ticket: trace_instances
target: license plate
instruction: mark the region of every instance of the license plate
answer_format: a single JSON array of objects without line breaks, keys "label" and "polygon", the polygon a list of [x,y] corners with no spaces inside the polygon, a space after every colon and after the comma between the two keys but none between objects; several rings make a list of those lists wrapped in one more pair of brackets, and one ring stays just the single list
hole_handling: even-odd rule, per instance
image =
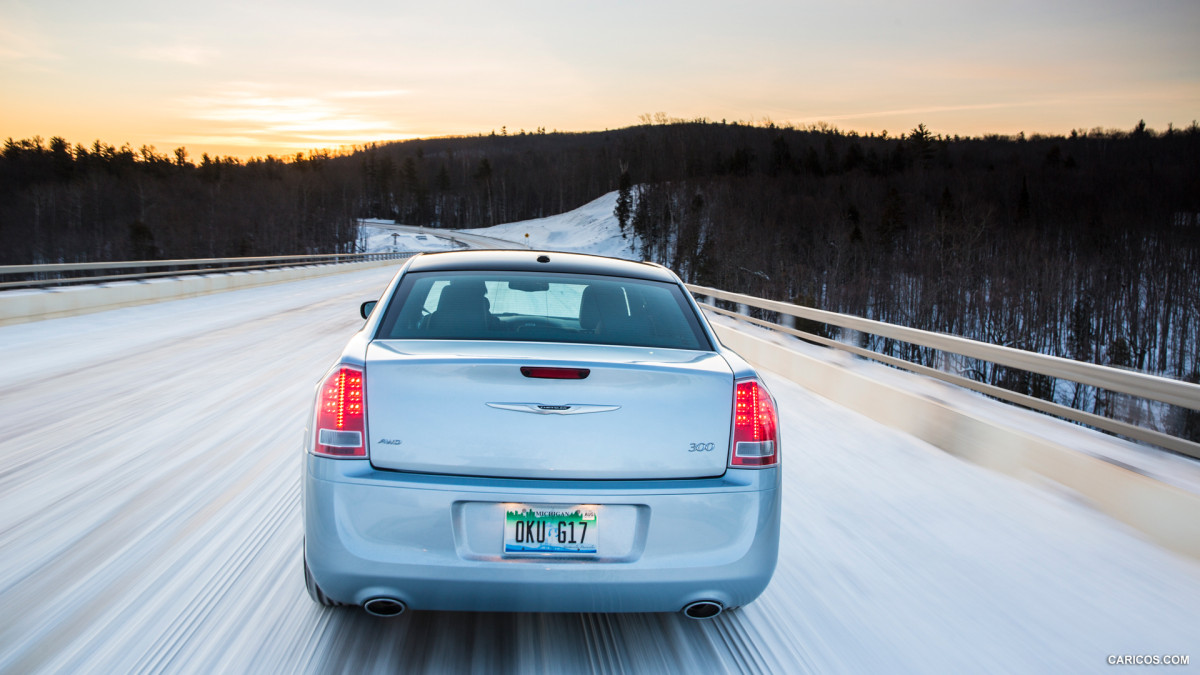
[{"label": "license plate", "polygon": [[508,505],[506,509],[504,537],[504,553],[508,555],[521,554],[578,555],[597,555],[597,509],[590,507],[563,507],[528,505]]}]

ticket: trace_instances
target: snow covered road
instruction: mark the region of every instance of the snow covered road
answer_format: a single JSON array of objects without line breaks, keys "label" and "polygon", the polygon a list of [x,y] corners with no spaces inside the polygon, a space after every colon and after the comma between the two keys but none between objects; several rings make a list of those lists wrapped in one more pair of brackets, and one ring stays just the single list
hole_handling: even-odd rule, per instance
[{"label": "snow covered road", "polygon": [[0,329],[0,672],[387,672],[1085,672],[1105,670],[1109,655],[1191,655],[1190,672],[1200,663],[1200,564],[1168,553],[1051,486],[1036,488],[968,464],[825,401],[778,376],[767,379],[781,406],[786,476],[781,556],[773,583],[756,603],[708,622],[694,622],[677,615],[546,615],[413,612],[393,620],[376,620],[357,609],[319,609],[304,593],[300,562],[299,480],[301,431],[315,382],[359,324],[358,303],[378,296],[392,271],[373,270]]}]

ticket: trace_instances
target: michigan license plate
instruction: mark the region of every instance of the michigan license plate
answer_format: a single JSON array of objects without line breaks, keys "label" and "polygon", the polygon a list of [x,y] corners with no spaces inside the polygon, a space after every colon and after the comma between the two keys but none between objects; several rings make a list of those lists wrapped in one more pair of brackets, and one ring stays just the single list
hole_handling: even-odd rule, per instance
[{"label": "michigan license plate", "polygon": [[577,507],[562,508],[531,505],[513,505],[506,508],[504,539],[504,553],[508,555],[519,554],[592,555],[597,553],[597,516],[595,508]]}]

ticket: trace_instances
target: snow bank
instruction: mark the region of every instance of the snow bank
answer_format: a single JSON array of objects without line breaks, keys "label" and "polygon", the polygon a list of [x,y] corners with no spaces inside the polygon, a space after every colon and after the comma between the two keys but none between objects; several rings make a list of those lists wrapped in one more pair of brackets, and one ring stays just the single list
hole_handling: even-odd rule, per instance
[{"label": "snow bank", "polygon": [[614,213],[617,195],[614,191],[576,209],[563,214],[536,219],[503,224],[487,228],[461,230],[467,233],[482,235],[528,245],[533,249],[582,253],[636,260],[642,259],[636,252],[636,242],[634,238],[624,238]]}]

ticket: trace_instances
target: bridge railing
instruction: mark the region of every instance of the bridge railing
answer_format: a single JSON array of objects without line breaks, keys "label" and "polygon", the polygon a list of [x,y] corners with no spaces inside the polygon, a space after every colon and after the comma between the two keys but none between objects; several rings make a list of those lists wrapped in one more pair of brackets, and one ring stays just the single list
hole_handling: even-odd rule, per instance
[{"label": "bridge railing", "polygon": [[[698,298],[709,298],[896,340],[954,355],[978,360],[1192,410],[1200,410],[1200,385],[1128,370],[1092,364],[995,345],[946,334],[937,333],[700,286],[688,286]],[[0,266],[0,289],[49,287],[73,284],[118,281],[396,259],[410,257],[413,253],[344,253],[332,254],[172,260],[47,264]],[[915,363],[777,323],[759,319],[707,303],[702,305],[709,311],[783,332],[816,343],[937,379],[1016,404],[1200,459],[1200,444],[1179,437],[988,384],[954,373]]]},{"label": "bridge railing", "polygon": [[1006,389],[969,378],[800,330],[793,327],[748,316],[747,312],[724,309],[704,300],[709,298],[856,331],[917,345],[945,353],[987,362],[1192,410],[1200,410],[1200,385],[1118,368],[1093,364],[986,343],[952,335],[937,333],[690,284],[688,289],[699,299],[706,310],[785,333],[819,344],[934,378],[1003,400],[1200,459],[1200,444],[1179,437]]},{"label": "bridge railing", "polygon": [[414,253],[340,253],[334,254],[272,256],[223,258],[126,261],[110,262],[33,264],[0,266],[0,290],[14,288],[37,288],[75,284],[133,280],[224,272],[263,270],[291,267],[373,261],[411,257]]}]

